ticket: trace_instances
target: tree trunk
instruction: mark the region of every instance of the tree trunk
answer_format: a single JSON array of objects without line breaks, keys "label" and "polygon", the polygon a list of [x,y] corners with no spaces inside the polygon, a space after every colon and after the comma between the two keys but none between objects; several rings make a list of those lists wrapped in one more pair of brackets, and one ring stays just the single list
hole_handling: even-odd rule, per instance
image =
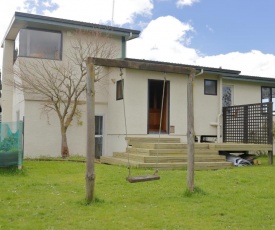
[{"label": "tree trunk", "polygon": [[95,151],[95,98],[94,81],[95,77],[94,66],[92,62],[92,59],[93,58],[89,57],[86,62],[87,70],[87,89],[86,93],[87,115],[87,131],[86,158],[86,200],[89,205],[94,199],[95,175],[94,171],[95,171],[94,167]]},{"label": "tree trunk", "polygon": [[69,150],[67,142],[66,130],[65,128],[61,128],[61,138],[62,136],[61,145],[61,152],[62,158],[66,158],[69,157]]},{"label": "tree trunk", "polygon": [[195,76],[195,71],[193,70],[188,77],[187,90],[187,134],[188,154],[187,175],[187,186],[189,191],[192,192],[194,191],[194,118],[193,97],[193,83]]}]

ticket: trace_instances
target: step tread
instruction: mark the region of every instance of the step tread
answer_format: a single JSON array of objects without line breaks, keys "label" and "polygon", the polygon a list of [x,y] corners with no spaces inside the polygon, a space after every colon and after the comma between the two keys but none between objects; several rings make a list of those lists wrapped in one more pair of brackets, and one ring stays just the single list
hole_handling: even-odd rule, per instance
[{"label": "step tread", "polygon": [[[188,163],[187,162],[183,162],[163,163],[144,163],[133,161],[128,161],[127,159],[117,158],[110,156],[104,156],[106,157],[101,157],[101,163],[110,164],[121,165],[128,166],[129,162],[131,167],[142,168],[152,168],[173,169],[181,169],[186,168]],[[220,162],[198,162],[194,161],[195,170],[216,169],[230,168],[233,166],[232,162],[226,162],[228,161]]]},{"label": "step tread", "polygon": [[136,142],[153,143],[157,143],[161,142],[168,143],[180,143],[180,138],[169,137],[165,138],[161,137],[163,138],[151,137],[128,137],[124,139],[127,141],[129,142],[127,143],[133,142],[131,143],[135,142],[136,144]]},{"label": "step tread", "polygon": [[[163,155],[171,155],[186,154],[188,153],[187,149],[155,149],[143,148],[139,148],[131,147],[133,148],[128,148],[127,147],[126,152],[132,153],[154,155],[158,155],[156,154]],[[218,155],[218,151],[217,150],[203,149],[195,149],[195,153],[207,155]]]},{"label": "step tread", "polygon": [[[176,162],[186,162],[188,161],[188,157],[187,155],[169,156],[168,155],[164,156],[157,156],[143,155],[131,153],[125,153],[121,152],[119,153],[115,153],[114,152],[113,157],[118,158],[127,159],[129,158],[130,160],[137,161],[143,163],[143,162],[146,163],[153,162],[151,163],[160,162],[165,162],[169,163]],[[217,162],[221,161],[225,161],[225,156],[219,155],[208,155],[210,156],[204,155],[195,155],[194,157],[195,161],[200,162],[209,162],[213,161]]]}]

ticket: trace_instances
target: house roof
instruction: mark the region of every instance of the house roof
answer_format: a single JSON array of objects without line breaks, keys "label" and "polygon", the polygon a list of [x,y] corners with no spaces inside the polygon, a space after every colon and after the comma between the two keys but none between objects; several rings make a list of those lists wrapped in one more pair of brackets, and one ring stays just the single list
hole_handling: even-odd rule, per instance
[{"label": "house roof", "polygon": [[15,40],[18,33],[20,29],[29,27],[33,28],[46,29],[60,29],[60,28],[84,30],[99,30],[102,32],[107,32],[107,33],[123,37],[126,37],[127,40],[130,40],[139,37],[140,31],[122,28],[96,24],[71,20],[57,18],[44,16],[25,13],[19,12],[15,12],[15,13],[8,28],[1,44],[2,48],[5,39]]},{"label": "house roof", "polygon": [[111,59],[97,58],[93,58],[92,62],[96,65],[108,67],[116,67],[121,68],[136,69],[141,70],[154,71],[170,73],[186,74],[190,74],[193,68],[182,66],[184,65],[172,65],[169,63],[160,62],[148,61],[137,59]]},{"label": "house roof", "polygon": [[140,59],[132,59],[128,58],[122,59],[108,59],[94,58],[94,64],[99,65],[111,67],[128,68],[132,69],[136,69],[152,71],[157,71],[170,73],[189,74],[191,70],[191,69],[195,69],[196,71],[200,71],[202,70],[202,68],[205,73],[212,73],[222,75],[237,75],[241,72],[240,71],[224,69],[199,66],[181,64],[155,61]]},{"label": "house roof", "polygon": [[230,76],[225,76],[224,79],[237,80],[253,82],[259,82],[268,84],[272,83],[275,84],[275,78],[263,77],[256,76],[242,75],[235,75],[237,76],[232,75]]},{"label": "house roof", "polygon": [[233,75],[240,74],[241,72],[241,71],[225,69],[220,68],[216,68],[201,66],[193,65],[189,65],[177,63],[163,62],[140,59],[133,59],[127,58],[124,60],[129,61],[131,61],[149,63],[154,64],[167,65],[189,68],[193,68],[199,71],[200,71],[202,68],[204,72],[209,73],[214,73],[224,75]]},{"label": "house roof", "polygon": [[94,64],[103,66],[112,67],[124,68],[144,70],[164,72],[171,73],[186,74],[190,74],[192,68],[198,72],[202,70],[205,73],[218,74],[224,79],[238,80],[241,81],[257,82],[269,84],[271,83],[275,84],[275,78],[271,78],[255,76],[240,75],[241,71],[232,70],[219,68],[206,67],[204,66],[188,65],[176,63],[163,62],[155,61],[140,59],[132,59],[128,58],[122,59],[110,59],[94,58],[93,61]]}]

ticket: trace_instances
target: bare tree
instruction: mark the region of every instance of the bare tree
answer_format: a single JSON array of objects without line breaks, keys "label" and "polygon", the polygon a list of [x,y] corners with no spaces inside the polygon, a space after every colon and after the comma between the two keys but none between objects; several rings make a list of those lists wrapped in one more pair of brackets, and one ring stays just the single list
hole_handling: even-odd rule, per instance
[{"label": "bare tree", "polygon": [[[80,102],[81,96],[86,89],[86,76],[87,72],[85,60],[89,57],[113,58],[117,54],[115,48],[113,39],[108,34],[104,34],[101,32],[96,30],[94,31],[77,31],[72,34],[68,47],[68,49],[63,51],[63,60],[61,61],[42,59],[19,58],[16,62],[13,72],[15,77],[13,83],[16,88],[28,95],[37,97],[42,100],[43,109],[48,115],[50,111],[56,112],[60,123],[60,130],[62,139],[61,144],[61,155],[64,159],[69,156],[69,150],[66,133],[74,117],[77,113],[77,109]],[[99,81],[105,76],[100,73],[100,67],[97,67],[96,71],[96,77],[95,81]]]}]

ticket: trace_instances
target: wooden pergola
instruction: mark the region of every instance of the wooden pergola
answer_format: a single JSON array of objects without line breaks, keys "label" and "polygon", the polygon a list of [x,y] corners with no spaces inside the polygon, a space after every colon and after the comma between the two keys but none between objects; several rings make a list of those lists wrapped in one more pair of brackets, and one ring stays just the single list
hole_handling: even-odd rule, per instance
[{"label": "wooden pergola", "polygon": [[92,59],[92,63],[95,65],[103,66],[108,67],[112,67],[123,68],[152,71],[181,74],[190,75],[192,71],[196,71],[196,69],[194,68],[183,66],[185,65],[160,63],[149,61],[132,59],[134,60],[128,59],[130,60],[114,59],[93,58]]},{"label": "wooden pergola", "polygon": [[[93,58],[89,57],[86,62],[89,70],[94,71],[94,65],[109,67],[125,68],[132,69],[152,71],[180,74],[186,75],[188,76],[187,93],[187,127],[188,157],[187,174],[188,172],[187,179],[187,186],[190,192],[194,192],[194,140],[195,142],[194,134],[195,136],[194,129],[194,120],[193,97],[193,82],[195,78],[196,74],[196,69],[192,67],[187,67],[183,65],[162,63],[155,62],[143,60],[127,60],[113,59]],[[95,75],[92,72],[88,78],[91,78],[91,75]],[[92,130],[89,127],[88,130]]]}]

